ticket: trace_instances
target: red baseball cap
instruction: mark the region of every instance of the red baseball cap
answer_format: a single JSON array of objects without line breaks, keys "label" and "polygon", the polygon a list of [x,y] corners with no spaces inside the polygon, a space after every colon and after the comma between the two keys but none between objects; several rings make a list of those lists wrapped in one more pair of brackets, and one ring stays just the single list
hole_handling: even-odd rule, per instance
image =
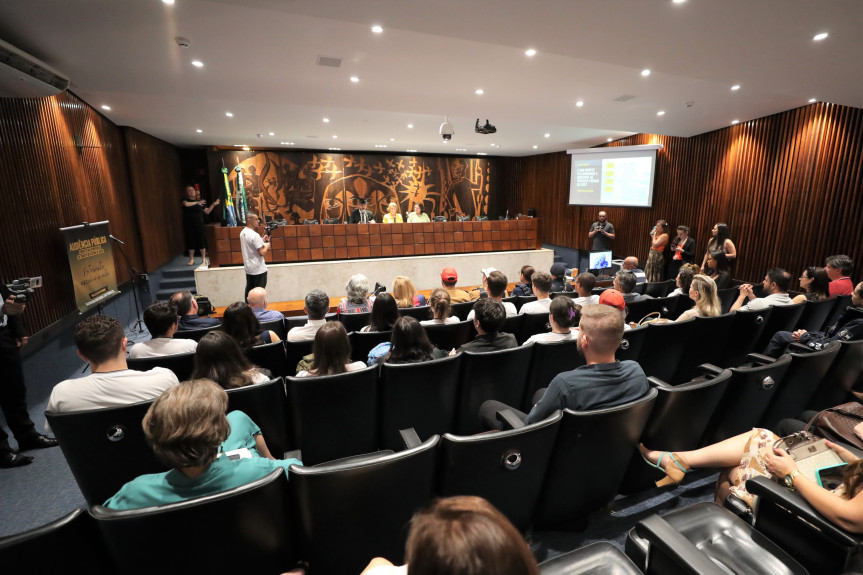
[{"label": "red baseball cap", "polygon": [[441,273],[441,277],[442,281],[453,282],[458,281],[458,275],[455,269],[451,267],[448,267],[443,269]]},{"label": "red baseball cap", "polygon": [[601,292],[599,299],[599,304],[607,305],[615,308],[621,311],[625,310],[625,301],[621,292],[613,289],[608,289]]}]

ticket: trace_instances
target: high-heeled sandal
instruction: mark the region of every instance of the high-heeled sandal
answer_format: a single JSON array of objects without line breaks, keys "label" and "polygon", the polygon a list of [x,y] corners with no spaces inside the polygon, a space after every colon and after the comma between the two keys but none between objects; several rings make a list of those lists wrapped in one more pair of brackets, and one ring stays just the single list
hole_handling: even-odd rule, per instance
[{"label": "high-heeled sandal", "polygon": [[[651,466],[664,472],[667,476],[656,482],[656,487],[663,487],[667,485],[679,485],[682,481],[685,475],[691,470],[683,466],[675,455],[671,452],[667,451],[661,453],[657,463],[651,462],[645,455],[646,449],[643,444],[639,444],[639,451],[644,461]],[[667,468],[662,465],[663,459],[666,455],[674,465]]]}]

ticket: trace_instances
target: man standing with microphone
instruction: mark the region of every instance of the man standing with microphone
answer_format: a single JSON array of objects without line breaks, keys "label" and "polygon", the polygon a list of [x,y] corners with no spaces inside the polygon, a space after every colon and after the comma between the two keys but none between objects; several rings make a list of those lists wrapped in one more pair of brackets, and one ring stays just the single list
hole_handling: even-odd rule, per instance
[{"label": "man standing with microphone", "polygon": [[613,224],[607,221],[607,213],[601,210],[598,214],[598,220],[592,224],[588,234],[589,238],[593,239],[592,251],[612,251],[611,243],[615,238],[615,230]]}]

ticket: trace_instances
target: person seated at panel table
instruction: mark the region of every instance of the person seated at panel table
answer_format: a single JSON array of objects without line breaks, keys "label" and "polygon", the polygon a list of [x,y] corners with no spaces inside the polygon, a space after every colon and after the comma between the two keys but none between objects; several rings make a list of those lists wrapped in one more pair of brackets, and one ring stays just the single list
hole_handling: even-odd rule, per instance
[{"label": "person seated at panel table", "polygon": [[553,299],[549,309],[549,322],[552,332],[534,334],[521,345],[525,346],[540,342],[546,343],[573,340],[577,338],[582,306],[575,303],[573,299],[568,297],[558,297]]},{"label": "person seated at panel table", "polygon": [[[506,302],[502,301],[506,293],[506,288],[508,284],[508,279],[503,273],[493,268],[487,268],[482,272],[489,274],[483,278],[483,282],[486,288],[488,298],[503,304],[507,317],[512,317],[518,314],[516,307],[512,302]],[[472,320],[475,314],[473,308],[467,316],[467,320]]]},{"label": "person seated at panel table", "polygon": [[244,302],[234,302],[227,307],[224,313],[221,330],[235,339],[241,348],[248,349],[257,346],[281,341],[278,335],[273,330],[262,330],[259,321],[248,304]]},{"label": "person seated at panel table", "polygon": [[434,289],[430,296],[429,305],[430,311],[432,315],[432,319],[420,321],[422,325],[452,324],[460,321],[458,317],[450,315],[451,311],[451,304],[449,292],[441,288]]},{"label": "person seated at panel table", "polygon": [[393,295],[399,308],[421,307],[427,304],[425,296],[421,294],[417,294],[415,287],[410,278],[406,276],[398,275],[393,282]]},{"label": "person seated at panel table", "polygon": [[136,358],[155,357],[194,352],[197,346],[197,341],[189,339],[172,339],[178,328],[178,316],[176,307],[172,304],[167,302],[153,302],[144,312],[144,322],[152,337],[149,341],[134,344],[129,351],[129,358]]},{"label": "person seated at panel table", "polygon": [[452,303],[461,303],[470,301],[470,295],[464,290],[455,287],[458,280],[458,273],[453,267],[445,267],[441,273],[441,280],[442,288],[448,292]]},{"label": "person seated at panel table", "polygon": [[368,199],[364,197],[360,197],[357,201],[358,205],[357,209],[353,210],[350,219],[350,223],[354,224],[363,223],[375,223],[374,217],[374,213],[367,209],[369,203]]},{"label": "person seated at panel table", "polygon": [[395,202],[390,202],[388,205],[388,213],[383,216],[383,223],[389,224],[396,223],[403,223],[402,217],[398,210],[398,204]]},{"label": "person seated at panel table", "polygon": [[[112,497],[105,502],[103,506],[114,509],[136,509],[178,502],[217,493],[252,482],[281,467],[287,472],[291,464],[303,465],[298,459],[273,460],[256,424],[242,412],[234,411],[226,415],[228,400],[226,392],[214,382],[204,379],[181,382],[165,392],[149,407],[142,423],[146,439],[160,461],[173,469],[167,472],[143,475],[127,483]],[[228,458],[223,452],[245,448],[244,456],[237,459]]]},{"label": "person seated at panel table", "polygon": [[372,304],[369,298],[369,280],[364,274],[355,274],[349,278],[345,287],[346,297],[342,298],[338,308],[339,314],[363,313],[371,312]]},{"label": "person seated at panel table", "polygon": [[[506,312],[502,303],[489,298],[482,298],[475,303],[473,309],[475,315],[473,319],[474,327],[478,335],[472,340],[459,347],[457,352],[469,351],[479,353],[503,350],[518,347],[517,340],[513,334],[499,332],[506,318]],[[449,355],[455,355],[456,350],[452,349]]]},{"label": "person seated at panel table", "polygon": [[198,345],[195,358],[195,366],[191,379],[208,379],[214,381],[225,389],[230,389],[268,382],[274,376],[268,370],[256,367],[250,362],[234,339],[229,335],[221,331],[214,331],[204,335]]},{"label": "person seated at panel table", "polygon": [[423,203],[419,202],[414,205],[414,210],[408,215],[407,222],[410,223],[429,223],[430,221],[428,214],[424,213],[424,208]]},{"label": "person seated at panel table", "polygon": [[387,558],[375,557],[360,575],[432,575],[444,573],[451,575],[540,575],[539,567],[524,538],[506,517],[486,500],[475,496],[456,496],[433,501],[427,508],[416,512],[410,522],[410,529],[405,547],[405,566],[394,566]]},{"label": "person seated at panel table", "polygon": [[311,357],[306,355],[297,366],[302,368],[296,376],[301,377],[333,375],[360,370],[367,367],[365,363],[361,361],[351,362],[351,345],[346,330],[341,322],[328,322],[316,332],[313,344]]}]

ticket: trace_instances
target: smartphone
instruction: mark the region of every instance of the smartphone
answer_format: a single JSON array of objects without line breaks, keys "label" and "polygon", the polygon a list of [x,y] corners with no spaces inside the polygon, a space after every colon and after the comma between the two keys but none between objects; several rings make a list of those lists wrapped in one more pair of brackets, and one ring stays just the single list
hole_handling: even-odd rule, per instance
[{"label": "smartphone", "polygon": [[848,463],[842,463],[818,469],[816,473],[819,485],[829,490],[833,490],[842,485],[844,468]]}]

